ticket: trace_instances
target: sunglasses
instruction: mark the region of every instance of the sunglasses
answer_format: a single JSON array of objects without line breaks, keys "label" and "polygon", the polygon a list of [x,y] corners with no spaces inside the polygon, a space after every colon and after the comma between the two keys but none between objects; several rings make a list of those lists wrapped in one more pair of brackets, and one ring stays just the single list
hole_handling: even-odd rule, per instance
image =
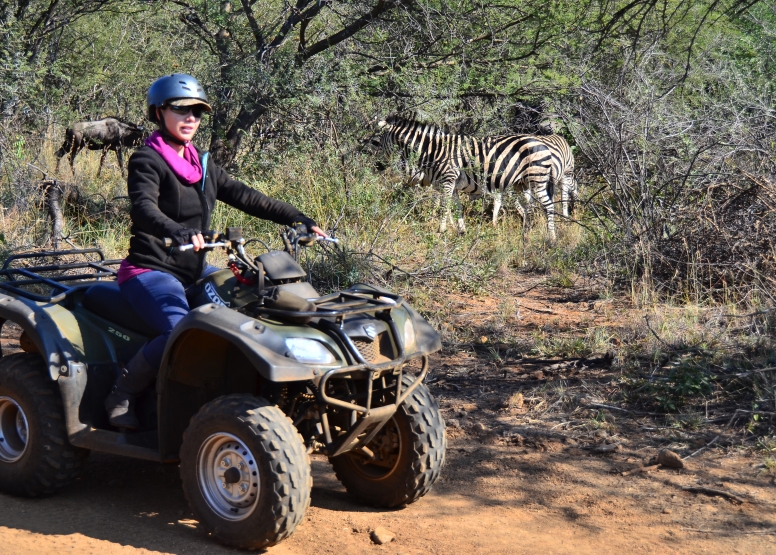
[{"label": "sunglasses", "polygon": [[181,116],[188,115],[190,111],[195,118],[201,118],[206,111],[205,107],[201,105],[187,106],[183,106],[169,105],[168,108],[174,113]]}]

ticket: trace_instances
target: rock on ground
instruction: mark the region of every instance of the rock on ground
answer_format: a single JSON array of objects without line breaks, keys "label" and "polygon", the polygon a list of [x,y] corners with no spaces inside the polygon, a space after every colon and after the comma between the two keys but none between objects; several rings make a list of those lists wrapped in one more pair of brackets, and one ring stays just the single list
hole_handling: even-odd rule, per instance
[{"label": "rock on ground", "polygon": [[376,544],[381,545],[389,543],[395,539],[395,535],[384,527],[378,527],[370,533],[370,537],[372,541]]}]

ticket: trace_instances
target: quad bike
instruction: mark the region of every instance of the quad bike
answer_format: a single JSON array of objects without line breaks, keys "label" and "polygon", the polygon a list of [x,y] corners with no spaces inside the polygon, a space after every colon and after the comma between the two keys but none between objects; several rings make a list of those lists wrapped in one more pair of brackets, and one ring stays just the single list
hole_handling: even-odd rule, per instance
[{"label": "quad bike", "polygon": [[141,427],[132,431],[110,427],[103,404],[121,367],[155,334],[121,295],[115,280],[118,260],[106,260],[98,249],[26,253],[8,257],[0,270],[0,326],[9,321],[21,326],[20,353],[0,357],[0,491],[22,495],[49,495],[76,478],[90,450],[179,465],[184,491],[194,514],[204,529],[226,545],[252,549],[272,546],[292,534],[310,503],[311,479],[309,453],[325,454],[346,490],[364,502],[379,507],[397,507],[414,502],[428,492],[440,474],[445,458],[445,429],[436,401],[422,382],[429,369],[429,355],[442,347],[436,331],[398,295],[363,283],[323,297],[311,285],[297,259],[300,248],[317,240],[302,228],[287,228],[282,232],[285,248],[250,257],[239,227],[210,238],[207,248],[225,248],[229,267],[208,275],[187,291],[192,310],[177,324],[167,344],[157,379],[137,400],[136,411]]}]

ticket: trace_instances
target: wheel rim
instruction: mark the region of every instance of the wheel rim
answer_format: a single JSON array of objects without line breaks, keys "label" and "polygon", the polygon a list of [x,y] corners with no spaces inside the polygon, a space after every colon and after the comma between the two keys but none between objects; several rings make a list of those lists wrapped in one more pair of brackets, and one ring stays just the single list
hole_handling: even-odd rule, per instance
[{"label": "wheel rim", "polygon": [[228,433],[216,433],[207,438],[201,445],[197,460],[197,471],[199,487],[209,507],[219,516],[227,520],[236,521],[242,520],[251,515],[257,506],[259,495],[259,473],[255,458],[250,450],[240,439]]},{"label": "wheel rim", "polygon": [[11,463],[18,461],[24,454],[28,445],[28,424],[26,416],[22,408],[14,399],[4,396],[0,396],[0,462]]},{"label": "wheel rim", "polygon": [[402,454],[403,443],[401,429],[397,424],[396,419],[392,418],[366,447],[375,455],[374,459],[365,456],[362,451],[353,451],[346,454],[351,460],[353,469],[364,478],[371,480],[382,480],[391,475],[396,469]]}]

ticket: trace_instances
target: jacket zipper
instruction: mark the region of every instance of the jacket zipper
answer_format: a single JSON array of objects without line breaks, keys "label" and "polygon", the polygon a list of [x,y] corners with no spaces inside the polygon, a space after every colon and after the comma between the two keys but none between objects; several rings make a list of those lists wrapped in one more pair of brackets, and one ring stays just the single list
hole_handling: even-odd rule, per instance
[{"label": "jacket zipper", "polygon": [[[201,204],[203,208],[202,224],[201,231],[207,231],[208,224],[210,219],[209,215],[210,209],[206,198],[205,187],[207,179],[207,168],[203,166],[203,177],[199,192]],[[201,276],[205,265],[207,253],[204,250],[199,262],[197,275],[195,278],[196,281]]]}]

